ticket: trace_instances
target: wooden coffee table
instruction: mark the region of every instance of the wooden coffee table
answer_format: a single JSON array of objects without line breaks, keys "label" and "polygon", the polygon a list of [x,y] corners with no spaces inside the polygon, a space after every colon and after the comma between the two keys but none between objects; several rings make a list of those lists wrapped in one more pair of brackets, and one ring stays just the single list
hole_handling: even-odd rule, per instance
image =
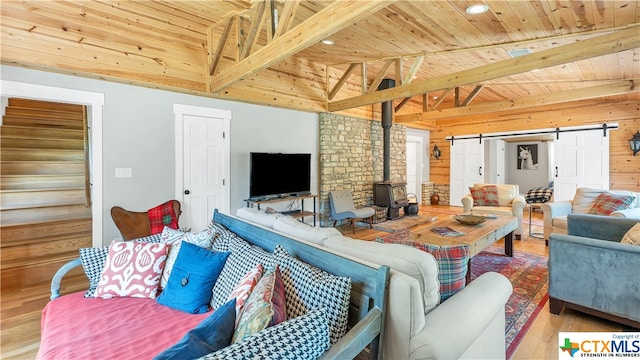
[{"label": "wooden coffee table", "polygon": [[[452,216],[444,215],[437,220],[428,224],[410,230],[409,235],[410,239],[414,241],[441,246],[464,245],[469,245],[469,255],[470,259],[477,254],[501,238],[505,238],[505,255],[513,257],[513,233],[517,228],[517,218],[509,215],[496,215],[495,219],[488,218],[485,222],[477,225],[467,225],[457,222]],[[430,230],[434,227],[449,227],[453,229],[464,233],[464,235],[449,237],[439,235]],[[469,261],[466,279],[468,284],[471,280],[471,261]]]}]

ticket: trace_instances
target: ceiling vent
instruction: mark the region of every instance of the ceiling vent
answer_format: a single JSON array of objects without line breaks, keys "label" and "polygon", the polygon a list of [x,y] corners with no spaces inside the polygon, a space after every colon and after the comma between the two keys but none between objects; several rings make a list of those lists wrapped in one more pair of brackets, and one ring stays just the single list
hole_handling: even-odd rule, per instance
[{"label": "ceiling vent", "polygon": [[508,55],[512,58],[514,58],[522,56],[531,54],[531,51],[528,49],[518,49],[514,50],[511,50],[507,51]]}]

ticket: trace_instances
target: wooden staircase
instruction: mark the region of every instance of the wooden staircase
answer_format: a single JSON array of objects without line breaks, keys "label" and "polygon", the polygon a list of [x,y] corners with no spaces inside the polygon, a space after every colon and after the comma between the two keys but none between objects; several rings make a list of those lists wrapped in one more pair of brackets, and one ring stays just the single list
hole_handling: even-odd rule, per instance
[{"label": "wooden staircase", "polygon": [[[86,115],[85,106],[11,98],[8,103],[0,130],[0,273],[2,306],[0,315],[2,330],[2,359],[11,355],[11,348],[20,348],[21,344],[12,334],[40,329],[20,329],[27,319],[23,319],[24,309],[44,306],[48,300],[50,280],[57,269],[66,262],[78,256],[78,248],[92,246],[92,228]],[[80,269],[75,269],[70,277],[76,285],[85,281],[77,281],[84,277]]]}]

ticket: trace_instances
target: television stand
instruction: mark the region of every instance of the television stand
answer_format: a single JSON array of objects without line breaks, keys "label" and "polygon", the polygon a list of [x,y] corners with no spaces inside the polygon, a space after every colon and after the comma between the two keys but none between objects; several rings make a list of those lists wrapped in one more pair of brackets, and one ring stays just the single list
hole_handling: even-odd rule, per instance
[{"label": "television stand", "polygon": [[[256,205],[258,210],[260,210],[262,204],[275,203],[288,201],[291,202],[290,208],[294,207],[295,203],[299,200],[299,208],[281,212],[284,214],[299,219],[304,223],[304,217],[309,216],[313,216],[313,226],[316,227],[316,200],[319,195],[307,194],[305,195],[296,195],[273,198],[259,200],[253,199],[248,199],[244,200],[247,207],[252,207]],[[304,199],[313,199],[313,211],[305,211],[304,206]]]}]

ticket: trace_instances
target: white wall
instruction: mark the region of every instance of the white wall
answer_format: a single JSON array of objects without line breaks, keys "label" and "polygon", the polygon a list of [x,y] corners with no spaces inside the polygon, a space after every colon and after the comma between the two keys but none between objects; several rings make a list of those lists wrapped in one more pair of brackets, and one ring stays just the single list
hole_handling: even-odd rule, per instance
[{"label": "white wall", "polygon": [[[0,79],[5,80],[95,92],[104,94],[103,121],[103,245],[120,236],[111,219],[109,211],[112,206],[117,205],[133,210],[143,211],[174,197],[174,121],[173,104],[181,104],[231,110],[231,198],[230,209],[233,214],[237,208],[244,206],[243,199],[248,198],[249,184],[249,151],[307,152],[312,154],[312,191],[318,193],[318,114],[241,103],[78,77],[38,71],[2,65],[0,69]],[[115,167],[133,168],[133,178],[114,178]]]},{"label": "white wall", "polygon": [[[525,194],[530,189],[541,186],[546,186],[548,183],[548,159],[546,142],[534,141],[519,142],[507,143],[505,171],[506,173],[506,183],[511,184],[518,184],[520,188],[520,193]],[[536,170],[527,170],[517,169],[519,150],[519,146],[528,144],[538,144],[538,155],[537,164],[538,166]]]}]

